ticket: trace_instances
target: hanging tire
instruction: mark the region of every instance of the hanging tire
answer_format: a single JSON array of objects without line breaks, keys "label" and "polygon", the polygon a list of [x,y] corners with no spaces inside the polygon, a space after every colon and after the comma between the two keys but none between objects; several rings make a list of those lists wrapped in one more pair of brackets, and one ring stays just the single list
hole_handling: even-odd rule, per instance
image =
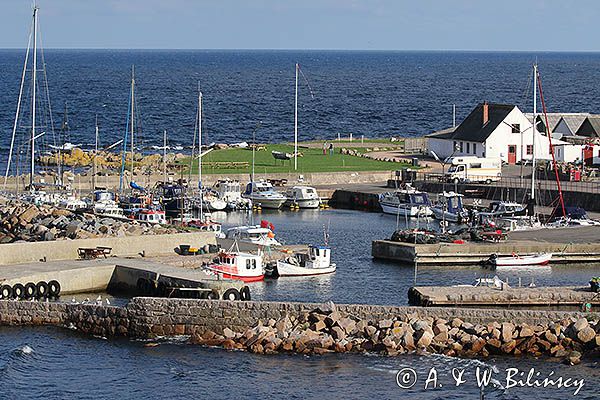
[{"label": "hanging tire", "polygon": [[37,290],[36,285],[32,282],[28,282],[24,287],[25,294],[24,294],[26,299],[32,299],[36,297],[37,295]]},{"label": "hanging tire", "polygon": [[61,287],[58,281],[54,280],[48,282],[48,290],[49,296],[54,297],[58,297],[60,293],[61,289]]},{"label": "hanging tire", "polygon": [[240,299],[240,293],[236,288],[231,288],[226,290],[223,294],[222,299],[225,300],[232,301],[236,301]]},{"label": "hanging tire", "polygon": [[40,298],[45,298],[49,296],[49,287],[47,283],[43,281],[41,281],[36,284],[36,289],[37,297]]},{"label": "hanging tire", "polygon": [[249,301],[251,300],[250,289],[248,286],[244,286],[240,291],[240,297],[242,301]]},{"label": "hanging tire", "polygon": [[0,299],[8,300],[9,299],[13,298],[13,291],[11,286],[7,285],[2,285],[0,288]]},{"label": "hanging tire", "polygon": [[210,300],[218,300],[219,298],[218,294],[216,292],[212,291],[210,293],[209,291],[206,298]]},{"label": "hanging tire", "polygon": [[13,297],[17,299],[24,299],[25,289],[23,285],[19,283],[13,285],[12,289],[13,293]]}]

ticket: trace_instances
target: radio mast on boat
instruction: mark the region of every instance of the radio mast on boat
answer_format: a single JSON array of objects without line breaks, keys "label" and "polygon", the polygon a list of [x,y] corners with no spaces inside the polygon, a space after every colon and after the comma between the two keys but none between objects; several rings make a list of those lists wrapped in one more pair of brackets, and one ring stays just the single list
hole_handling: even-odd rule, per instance
[{"label": "radio mast on boat", "polygon": [[299,65],[297,62],[295,65],[295,108],[294,131],[294,170],[297,170],[297,166],[298,144],[298,81]]}]

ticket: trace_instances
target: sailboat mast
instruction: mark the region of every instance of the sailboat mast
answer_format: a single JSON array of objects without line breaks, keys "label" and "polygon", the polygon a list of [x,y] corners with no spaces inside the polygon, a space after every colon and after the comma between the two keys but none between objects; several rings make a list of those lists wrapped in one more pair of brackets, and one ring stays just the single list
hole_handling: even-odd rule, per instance
[{"label": "sailboat mast", "polygon": [[134,131],[135,109],[135,68],[133,65],[132,68],[131,93],[131,106],[130,125],[131,147],[131,176],[130,181],[133,181],[134,165]]},{"label": "sailboat mast", "polygon": [[296,63],[295,68],[295,109],[294,132],[294,170],[297,170],[297,165],[298,143],[298,75],[299,65],[300,64]]},{"label": "sailboat mast", "polygon": [[166,158],[167,155],[166,153],[167,141],[167,132],[165,128],[163,135],[163,182],[165,182],[166,184],[167,178]]},{"label": "sailboat mast", "polygon": [[203,203],[202,180],[202,93],[199,89],[198,96],[198,157],[198,184],[200,200],[200,218],[202,222],[204,220],[203,215]]},{"label": "sailboat mast", "polygon": [[32,111],[31,142],[31,157],[30,180],[30,189],[33,189],[34,176],[35,172],[35,138],[36,116],[36,108],[37,68],[37,39],[38,17],[38,10],[37,5],[34,5],[33,14],[33,54],[32,81]]},{"label": "sailboat mast", "polygon": [[92,186],[92,191],[94,191],[96,187],[97,162],[98,150],[98,142],[99,134],[98,119],[96,115],[95,132],[95,141],[94,160],[93,165]]},{"label": "sailboat mast", "polygon": [[530,195],[532,202],[535,198],[535,190],[536,160],[536,147],[535,145],[537,129],[537,125],[536,121],[537,115],[537,64],[533,64],[533,117],[532,150],[532,168],[531,191]]}]

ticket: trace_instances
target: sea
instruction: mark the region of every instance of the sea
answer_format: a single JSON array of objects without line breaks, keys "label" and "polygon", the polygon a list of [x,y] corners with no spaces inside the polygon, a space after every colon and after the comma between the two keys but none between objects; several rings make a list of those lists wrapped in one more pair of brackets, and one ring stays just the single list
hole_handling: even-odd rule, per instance
[{"label": "sea", "polygon": [[[333,399],[481,399],[524,399],[540,397],[547,399],[597,399],[600,394],[600,359],[591,357],[574,367],[546,358],[514,357],[494,357],[483,360],[453,358],[429,354],[413,354],[394,357],[359,354],[308,356],[283,354],[266,356],[186,344],[184,338],[172,338],[155,347],[144,347],[145,342],[122,339],[91,337],[65,328],[45,327],[0,327],[0,399],[36,398],[55,399],[137,399],[141,398],[280,399],[328,398]],[[414,285],[439,285],[470,284],[480,277],[488,277],[494,274],[480,268],[449,268],[411,267],[373,260],[370,254],[371,240],[389,237],[396,228],[407,227],[406,222],[393,216],[359,211],[330,209],[298,212],[215,213],[214,217],[223,222],[224,227],[267,220],[274,224],[277,239],[286,243],[323,243],[327,231],[332,251],[332,259],[338,266],[336,273],[328,276],[304,278],[283,278],[250,284],[253,300],[263,300],[406,305],[408,288]],[[562,266],[524,270],[508,269],[494,272],[513,286],[534,284],[539,286],[586,285],[591,276],[600,275],[600,266]],[[571,387],[534,386],[547,378],[569,380]],[[409,225],[435,229],[435,221],[413,221]],[[486,371],[491,371],[492,378],[487,385],[477,383]],[[127,298],[111,298],[112,304],[126,304]],[[95,298],[98,294],[87,294],[76,299]],[[61,301],[71,301],[71,295]]]},{"label": "sea", "polygon": [[[532,64],[538,60],[548,112],[598,112],[600,53],[552,53],[273,51],[46,50],[43,57],[47,79],[51,112],[39,118],[49,141],[52,124],[58,132],[67,109],[69,132],[63,136],[73,143],[91,146],[97,116],[102,146],[121,140],[126,127],[132,65],[135,70],[140,147],[152,152],[151,145],[162,145],[162,131],[167,130],[170,145],[191,146],[199,88],[203,92],[204,132],[208,141],[231,143],[251,140],[254,127],[261,121],[256,140],[263,142],[293,141],[295,64],[300,63],[299,96],[299,135],[301,140],[329,140],[352,133],[354,137],[419,136],[451,125],[454,104],[458,123],[480,101],[514,103],[527,112],[532,102]],[[144,342],[90,337],[71,330],[52,327],[0,327],[0,399],[41,398],[49,399],[178,398],[244,399],[365,398],[463,399],[600,398],[600,370],[597,357],[572,367],[546,359],[498,357],[485,360],[459,359],[427,354],[386,357],[373,355],[267,356],[188,345],[177,337],[153,347],[144,347]],[[323,243],[326,230],[338,270],[332,276],[303,279],[291,278],[252,284],[253,299],[264,300],[386,304],[406,304],[409,286],[467,284],[491,273],[477,268],[413,268],[373,260],[370,255],[371,240],[385,238],[408,223],[393,216],[346,210],[322,211],[244,213],[217,215],[225,227],[265,219],[274,223],[277,238],[288,243]],[[24,59],[24,50],[0,50],[0,168],[7,161]],[[512,285],[585,285],[591,276],[600,275],[599,265],[497,272]],[[535,385],[547,378],[571,382],[568,387]],[[25,103],[17,131],[26,134],[28,108]],[[487,386],[478,384],[478,374],[491,370],[493,375]],[[112,301],[121,305],[128,300],[120,297]],[[425,226],[433,221],[408,222]]]},{"label": "sea", "polygon": [[[203,129],[207,142],[235,143],[252,140],[252,131],[260,121],[261,126],[256,133],[258,142],[292,142],[294,134],[295,63],[300,64],[298,109],[299,140],[331,140],[340,136],[367,137],[418,136],[452,126],[454,105],[458,123],[481,101],[517,104],[524,112],[532,109],[532,64],[538,62],[548,112],[600,112],[600,53],[452,52],[352,51],[150,50],[69,50],[51,49],[40,52],[38,70],[38,123],[45,134],[41,139],[50,143],[55,140],[90,146],[94,143],[96,118],[100,129],[100,145],[107,146],[123,138],[127,126],[132,68],[135,68],[136,118],[139,130],[136,134],[136,147],[145,148],[162,145],[164,129],[171,146],[191,146],[196,118],[198,90],[203,93]],[[5,164],[15,118],[25,50],[6,49],[0,52],[0,162]],[[31,117],[29,99],[32,85],[27,74],[16,138],[27,134]],[[59,135],[66,114],[68,122],[68,134]]]}]

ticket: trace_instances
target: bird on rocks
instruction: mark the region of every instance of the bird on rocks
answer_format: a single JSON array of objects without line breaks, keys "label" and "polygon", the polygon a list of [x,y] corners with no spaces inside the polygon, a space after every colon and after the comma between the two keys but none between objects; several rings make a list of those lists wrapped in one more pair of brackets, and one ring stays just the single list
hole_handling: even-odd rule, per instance
[{"label": "bird on rocks", "polygon": [[110,305],[111,304],[108,298],[106,299],[105,300],[107,305]]}]

